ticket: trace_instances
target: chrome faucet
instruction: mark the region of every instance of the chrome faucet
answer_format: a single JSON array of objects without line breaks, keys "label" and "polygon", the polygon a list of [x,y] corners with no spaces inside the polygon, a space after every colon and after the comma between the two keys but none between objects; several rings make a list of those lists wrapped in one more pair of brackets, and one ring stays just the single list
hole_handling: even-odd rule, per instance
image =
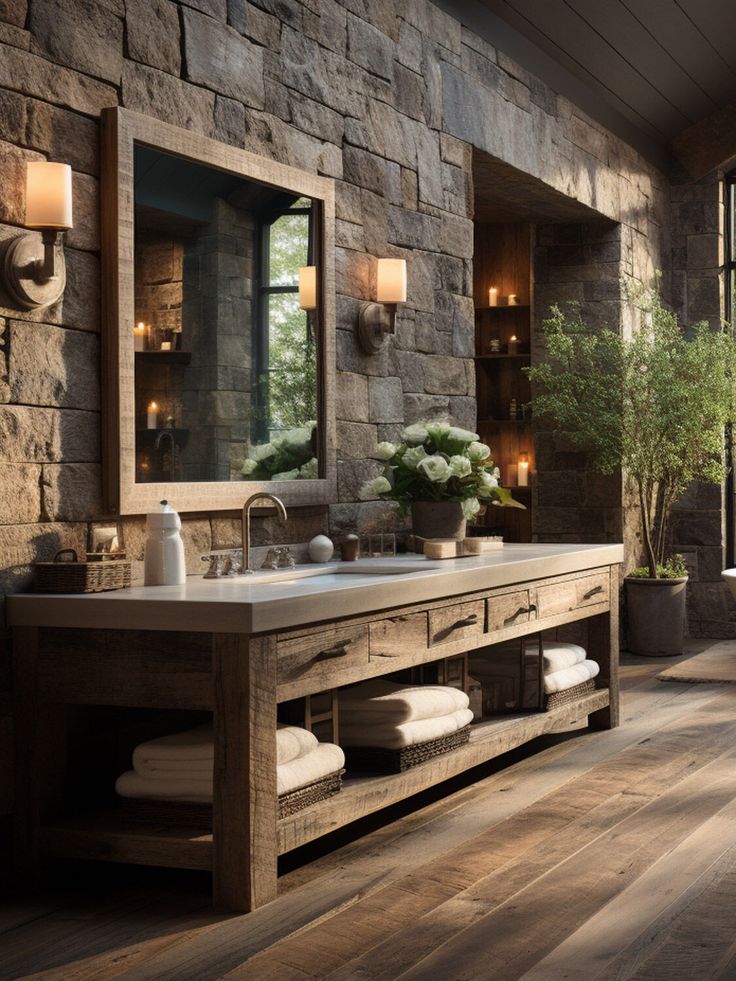
[{"label": "chrome faucet", "polygon": [[257,492],[252,495],[246,500],[242,510],[242,529],[243,573],[250,574],[254,571],[250,569],[250,515],[251,509],[255,502],[259,500],[270,500],[275,506],[282,522],[285,522],[287,518],[287,511],[282,501],[277,497],[271,494],[264,492]]}]

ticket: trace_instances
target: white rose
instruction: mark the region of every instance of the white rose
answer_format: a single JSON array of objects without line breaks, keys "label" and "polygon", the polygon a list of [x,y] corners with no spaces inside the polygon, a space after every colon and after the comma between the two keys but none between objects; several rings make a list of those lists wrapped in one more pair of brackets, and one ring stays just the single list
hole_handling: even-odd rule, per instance
[{"label": "white rose", "polygon": [[464,516],[467,520],[471,520],[477,515],[481,508],[480,503],[477,498],[470,498],[462,501],[462,508]]},{"label": "white rose", "polygon": [[276,448],[270,443],[257,445],[251,449],[251,458],[259,463],[265,461],[276,453]]},{"label": "white rose", "polygon": [[426,423],[426,429],[429,435],[437,442],[448,436],[452,430],[449,424],[444,422]]},{"label": "white rose", "polygon": [[379,460],[387,461],[396,455],[397,449],[398,449],[396,445],[387,441],[379,442],[376,448],[375,455]]},{"label": "white rose", "polygon": [[470,461],[465,456],[459,455],[450,456],[449,464],[455,477],[461,478],[466,476],[471,473],[472,469]]},{"label": "white rose", "polygon": [[402,439],[410,445],[421,445],[428,437],[428,430],[424,424],[418,423],[405,428],[402,434]]},{"label": "white rose", "polygon": [[472,443],[479,440],[479,434],[457,427],[450,427],[448,434],[447,434],[450,439],[465,443]]},{"label": "white rose", "polygon": [[478,492],[481,497],[486,497],[491,496],[494,489],[498,487],[498,478],[489,472],[485,470],[480,472],[480,484]]},{"label": "white rose", "polygon": [[241,473],[246,476],[254,472],[258,468],[259,464],[255,459],[247,458],[243,463],[241,470]]},{"label": "white rose", "polygon": [[360,489],[359,496],[361,500],[369,500],[374,499],[380,495],[391,491],[391,485],[388,479],[384,476],[379,476],[371,480],[365,482]]},{"label": "white rose", "polygon": [[465,452],[470,460],[474,462],[481,462],[489,457],[491,453],[490,447],[483,443],[475,441],[470,443]]},{"label": "white rose", "polygon": [[416,470],[419,463],[428,456],[423,446],[416,446],[406,450],[401,458],[403,464],[410,470]]},{"label": "white rose", "polygon": [[445,458],[437,453],[426,457],[417,464],[417,470],[422,472],[430,481],[440,483],[446,482],[452,475],[452,470],[449,464]]}]

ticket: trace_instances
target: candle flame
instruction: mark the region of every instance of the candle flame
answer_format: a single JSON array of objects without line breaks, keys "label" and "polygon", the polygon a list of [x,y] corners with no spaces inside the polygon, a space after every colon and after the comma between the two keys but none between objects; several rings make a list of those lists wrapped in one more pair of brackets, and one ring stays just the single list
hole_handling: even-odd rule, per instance
[{"label": "candle flame", "polygon": [[153,401],[149,404],[148,409],[148,411],[157,411],[159,407],[157,403]]}]

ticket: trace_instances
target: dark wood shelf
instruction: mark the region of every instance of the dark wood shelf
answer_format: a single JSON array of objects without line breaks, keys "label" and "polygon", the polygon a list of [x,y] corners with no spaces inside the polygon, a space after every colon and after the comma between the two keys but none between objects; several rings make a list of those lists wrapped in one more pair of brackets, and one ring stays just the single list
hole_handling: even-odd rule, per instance
[{"label": "dark wood shelf", "polygon": [[136,351],[135,356],[136,360],[148,364],[161,363],[175,365],[188,365],[191,361],[192,353],[188,351],[176,350],[171,351]]},{"label": "dark wood shelf", "polygon": [[531,355],[530,352],[527,352],[512,354],[501,352],[494,352],[490,353],[473,356],[476,361],[489,360],[522,359],[530,359]]},{"label": "dark wood shelf", "polygon": [[516,304],[514,305],[480,306],[475,308],[476,312],[495,311],[507,311],[526,310],[530,310],[530,304]]}]

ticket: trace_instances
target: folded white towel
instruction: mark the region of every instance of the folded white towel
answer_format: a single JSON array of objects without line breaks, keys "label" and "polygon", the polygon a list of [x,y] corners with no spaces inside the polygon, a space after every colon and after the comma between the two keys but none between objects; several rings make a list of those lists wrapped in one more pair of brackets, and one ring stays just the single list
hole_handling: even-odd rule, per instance
[{"label": "folded white towel", "polygon": [[468,707],[469,701],[467,693],[448,686],[432,685],[408,686],[380,679],[376,679],[342,691],[339,696],[341,717],[357,721],[363,719],[369,722],[405,723],[441,717]]},{"label": "folded white towel", "polygon": [[561,642],[551,642],[543,641],[543,650],[544,671],[545,675],[554,673],[573,666],[576,664],[584,662],[586,658],[586,652],[584,648],[576,644]]},{"label": "folded white towel", "polygon": [[426,742],[455,732],[469,724],[473,719],[473,712],[468,708],[463,708],[439,717],[396,724],[355,722],[340,716],[340,743],[345,746],[366,746],[395,749]]},{"label": "folded white towel", "polygon": [[[579,645],[565,642],[549,641],[543,641],[543,662],[545,675],[554,673],[582,662],[586,659],[586,650]],[[519,641],[511,641],[498,646],[494,651],[487,655],[479,655],[471,656],[470,664],[472,672],[479,674],[495,674],[497,666],[494,662],[494,658],[518,655],[519,651]],[[537,640],[530,639],[525,642],[525,657],[530,658],[537,658],[539,649]]]},{"label": "folded white towel", "polygon": [[[124,797],[201,803],[212,801],[213,774],[211,768],[209,774],[202,773],[190,776],[181,775],[177,778],[144,776],[132,770],[124,773],[117,779],[115,787],[117,793]],[[315,748],[299,758],[277,766],[277,793],[281,795],[303,787],[344,768],[345,757],[342,749],[334,744],[318,743]]]},{"label": "folded white towel", "polygon": [[545,693],[550,694],[563,691],[596,677],[600,671],[600,667],[597,662],[590,660],[583,661],[545,676]]},{"label": "folded white towel", "polygon": [[[213,728],[210,723],[195,728],[142,743],[134,750],[132,760],[133,768],[138,774],[159,779],[170,779],[177,780],[182,777],[211,774],[214,760]],[[304,755],[318,746],[318,740],[312,733],[300,727],[279,725],[276,736],[278,764],[287,763]]]}]

